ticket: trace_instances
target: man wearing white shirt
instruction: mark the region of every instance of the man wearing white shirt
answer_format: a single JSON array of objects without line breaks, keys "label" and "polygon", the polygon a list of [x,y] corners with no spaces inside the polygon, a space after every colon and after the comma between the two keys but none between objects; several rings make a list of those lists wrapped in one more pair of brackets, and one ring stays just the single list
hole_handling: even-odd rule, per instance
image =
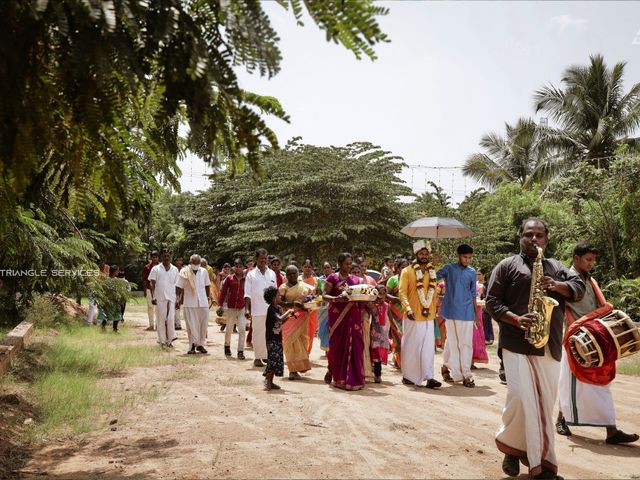
[{"label": "man wearing white shirt", "polygon": [[266,336],[266,318],[268,306],[264,299],[264,290],[268,287],[272,286],[277,288],[276,276],[274,272],[267,267],[268,253],[265,249],[261,248],[256,251],[256,267],[246,274],[244,294],[245,302],[245,317],[251,321],[253,332],[254,366],[259,367],[263,366],[262,360],[267,358]]},{"label": "man wearing white shirt", "polygon": [[152,304],[155,305],[157,327],[158,343],[163,346],[172,347],[172,342],[176,339],[174,322],[176,297],[176,285],[179,273],[177,268],[171,262],[171,252],[164,250],[161,255],[162,262],[152,268],[148,278],[150,282],[150,287],[152,299]]},{"label": "man wearing white shirt", "polygon": [[200,266],[201,258],[199,255],[195,254],[191,256],[189,265],[180,271],[176,285],[178,290],[178,306],[183,305],[183,312],[188,328],[189,342],[191,346],[187,354],[194,354],[197,352],[208,353],[204,346],[207,336],[208,319],[210,294],[210,280],[207,270]]}]

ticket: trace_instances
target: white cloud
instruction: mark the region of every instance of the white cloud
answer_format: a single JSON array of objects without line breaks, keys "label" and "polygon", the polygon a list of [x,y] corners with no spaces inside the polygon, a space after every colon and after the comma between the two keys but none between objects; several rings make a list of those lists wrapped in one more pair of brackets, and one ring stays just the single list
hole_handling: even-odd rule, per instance
[{"label": "white cloud", "polygon": [[563,15],[555,16],[549,19],[547,26],[551,29],[559,32],[563,32],[569,29],[575,28],[576,29],[583,30],[589,22],[586,19],[572,16],[567,14]]}]

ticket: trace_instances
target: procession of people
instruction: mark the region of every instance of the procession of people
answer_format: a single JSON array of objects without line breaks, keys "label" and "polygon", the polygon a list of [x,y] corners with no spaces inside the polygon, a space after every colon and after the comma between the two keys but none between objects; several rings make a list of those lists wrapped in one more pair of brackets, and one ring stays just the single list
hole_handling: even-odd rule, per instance
[{"label": "procession of people", "polygon": [[[218,274],[197,254],[191,256],[188,265],[172,264],[171,251],[153,252],[144,270],[144,292],[148,307],[149,329],[156,329],[160,346],[171,348],[180,324],[179,311],[185,320],[190,354],[206,354],[207,325],[211,306],[225,321],[224,355],[231,358],[231,337],[237,333],[237,360],[245,360],[245,349],[253,349],[253,366],[262,369],[266,391],[282,389],[273,379],[285,375],[285,365],[289,381],[303,381],[314,365],[310,359],[315,337],[328,365],[323,381],[340,390],[359,390],[382,381],[382,366],[388,364],[401,374],[401,384],[438,390],[442,385],[435,372],[435,355],[442,349],[441,381],[470,388],[477,386],[473,370],[490,359],[486,347],[494,343],[494,320],[498,327],[498,352],[501,362],[500,377],[508,391],[495,443],[503,455],[502,470],[510,477],[518,476],[521,464],[527,467],[532,478],[558,479],[558,462],[554,447],[554,434],[571,435],[570,426],[599,426],[606,429],[606,444],[635,443],[639,435],[626,433],[617,428],[610,384],[616,371],[597,383],[575,370],[564,332],[589,319],[612,310],[590,273],[599,252],[593,245],[580,243],[574,248],[571,268],[543,255],[549,236],[548,224],[539,218],[526,219],[519,230],[520,252],[501,261],[488,275],[472,267],[474,249],[464,242],[457,247],[457,261],[443,265],[427,240],[415,241],[411,256],[386,257],[379,279],[369,276],[365,259],[343,251],[334,262],[324,261],[318,276],[310,259],[281,265],[281,260],[260,247],[248,262],[238,257]],[[542,343],[537,329],[543,316],[547,322]],[[557,420],[551,416],[557,402],[560,408]],[[251,334],[251,343],[245,341],[246,330]],[[550,310],[539,302],[552,302]]]}]

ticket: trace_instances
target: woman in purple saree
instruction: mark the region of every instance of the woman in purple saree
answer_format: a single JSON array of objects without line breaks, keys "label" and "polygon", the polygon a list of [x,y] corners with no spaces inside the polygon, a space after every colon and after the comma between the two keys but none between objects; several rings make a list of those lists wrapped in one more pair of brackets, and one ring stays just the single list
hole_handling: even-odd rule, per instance
[{"label": "woman in purple saree", "polygon": [[363,303],[349,302],[341,294],[349,286],[361,283],[361,279],[349,273],[353,262],[352,256],[348,253],[343,253],[338,256],[339,271],[330,275],[325,279],[324,298],[330,303],[328,309],[328,322],[330,339],[328,357],[329,369],[325,377],[325,382],[332,383],[335,387],[348,390],[358,390],[363,388],[365,384],[363,322]]}]

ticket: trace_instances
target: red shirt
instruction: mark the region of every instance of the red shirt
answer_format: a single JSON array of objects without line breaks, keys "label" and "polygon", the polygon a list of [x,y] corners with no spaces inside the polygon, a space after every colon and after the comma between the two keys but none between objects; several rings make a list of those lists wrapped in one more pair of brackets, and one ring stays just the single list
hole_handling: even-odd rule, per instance
[{"label": "red shirt", "polygon": [[244,290],[245,278],[243,275],[239,280],[235,274],[230,274],[225,279],[220,290],[218,301],[218,305],[222,306],[226,300],[227,307],[238,309],[244,308]]},{"label": "red shirt", "polygon": [[277,287],[279,288],[284,281],[284,279],[280,272],[280,270],[276,270],[275,273],[276,277]]},{"label": "red shirt", "polygon": [[148,280],[149,275],[151,270],[153,267],[151,261],[144,266],[143,271],[143,289],[146,293],[146,290],[151,288],[150,283]]}]

